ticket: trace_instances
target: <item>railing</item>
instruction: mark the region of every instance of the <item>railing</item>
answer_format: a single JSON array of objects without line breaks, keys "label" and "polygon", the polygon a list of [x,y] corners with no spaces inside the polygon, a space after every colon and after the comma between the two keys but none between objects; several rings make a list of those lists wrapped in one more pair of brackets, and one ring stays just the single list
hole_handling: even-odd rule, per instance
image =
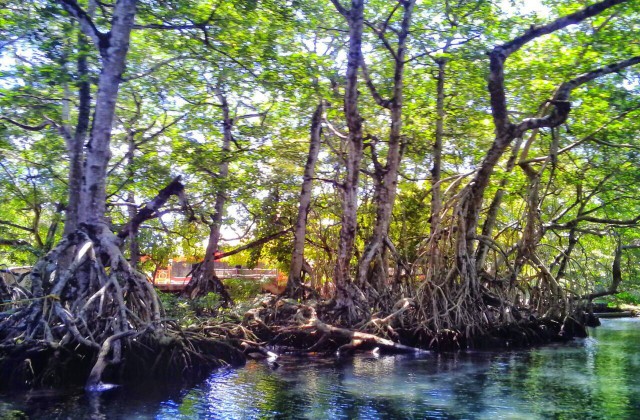
[{"label": "railing", "polygon": [[[278,269],[253,269],[231,268],[225,268],[223,269],[215,269],[216,276],[222,280],[230,278],[255,279],[271,279],[275,280],[278,276]],[[166,269],[162,270],[158,270],[153,280],[153,284],[160,287],[160,289],[171,290],[179,290],[185,287],[187,283],[191,280],[191,277],[172,277],[170,269]]]},{"label": "railing", "polygon": [[247,269],[227,268],[225,269],[215,269],[216,276],[222,279],[227,278],[252,278],[273,277],[277,277],[278,273],[278,269]]}]

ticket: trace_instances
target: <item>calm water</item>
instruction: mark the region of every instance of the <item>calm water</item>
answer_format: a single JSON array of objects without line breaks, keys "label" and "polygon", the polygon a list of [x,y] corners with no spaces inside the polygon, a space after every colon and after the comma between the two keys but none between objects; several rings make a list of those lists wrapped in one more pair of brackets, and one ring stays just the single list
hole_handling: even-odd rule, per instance
[{"label": "calm water", "polygon": [[603,326],[591,331],[591,337],[568,344],[504,353],[473,352],[460,354],[430,355],[418,358],[362,356],[345,360],[281,359],[281,367],[275,371],[260,363],[250,363],[243,369],[218,372],[190,390],[163,391],[144,389],[119,389],[98,394],[55,395],[40,392],[28,394],[23,397],[0,397],[0,417],[51,419],[82,418],[128,419],[141,418],[174,419],[319,418],[323,419],[428,418],[457,419],[527,419],[546,418],[569,419],[640,419],[640,319],[603,320]]}]

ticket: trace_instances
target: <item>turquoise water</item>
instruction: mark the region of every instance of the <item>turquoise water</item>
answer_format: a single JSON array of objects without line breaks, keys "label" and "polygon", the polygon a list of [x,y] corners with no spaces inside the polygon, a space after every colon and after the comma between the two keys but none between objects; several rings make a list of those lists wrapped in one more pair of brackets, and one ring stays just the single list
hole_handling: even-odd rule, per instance
[{"label": "turquoise water", "polygon": [[215,372],[205,381],[188,390],[152,390],[148,387],[120,389],[89,395],[82,393],[62,395],[41,392],[9,397],[0,397],[0,418],[13,415],[41,419],[89,418],[122,419],[148,418],[173,419],[319,418],[323,419],[430,418],[453,419],[640,419],[640,319],[603,320],[603,326],[591,331],[591,337],[564,344],[510,352],[472,352],[411,357],[377,357],[366,355],[346,359],[280,358],[280,368],[272,370],[265,364],[252,362],[242,369]]}]

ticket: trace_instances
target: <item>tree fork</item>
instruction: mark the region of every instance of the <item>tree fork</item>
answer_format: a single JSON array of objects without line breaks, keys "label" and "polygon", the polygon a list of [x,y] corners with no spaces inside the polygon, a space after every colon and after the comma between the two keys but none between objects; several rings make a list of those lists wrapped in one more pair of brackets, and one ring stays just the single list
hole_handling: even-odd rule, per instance
[{"label": "tree fork", "polygon": [[[378,184],[378,199],[376,205],[376,219],[373,233],[366,246],[358,265],[357,284],[364,287],[367,282],[367,276],[371,263],[375,260],[377,255],[382,255],[383,251],[384,240],[388,233],[397,190],[398,175],[404,147],[401,137],[403,100],[405,58],[408,38],[415,1],[411,0],[402,3],[404,11],[398,38],[397,49],[393,55],[395,59],[392,98],[387,101],[383,101],[391,111],[391,118],[387,159],[383,172],[382,178]],[[364,74],[374,98],[378,96],[372,81]],[[387,267],[384,263],[380,270],[387,271]],[[379,285],[373,285],[374,289],[379,288]]]}]

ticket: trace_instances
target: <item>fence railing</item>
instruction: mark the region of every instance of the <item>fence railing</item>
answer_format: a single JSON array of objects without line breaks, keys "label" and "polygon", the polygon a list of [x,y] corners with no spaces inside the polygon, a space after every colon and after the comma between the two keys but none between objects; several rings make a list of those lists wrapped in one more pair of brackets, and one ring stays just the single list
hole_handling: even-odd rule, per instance
[{"label": "fence railing", "polygon": [[[234,278],[257,279],[267,278],[268,279],[275,279],[278,275],[278,269],[252,269],[230,268],[225,268],[223,269],[215,269],[216,276],[221,279]],[[169,270],[158,270],[154,278],[153,283],[157,285],[170,284],[187,284],[191,279],[191,277],[173,277]]]}]

